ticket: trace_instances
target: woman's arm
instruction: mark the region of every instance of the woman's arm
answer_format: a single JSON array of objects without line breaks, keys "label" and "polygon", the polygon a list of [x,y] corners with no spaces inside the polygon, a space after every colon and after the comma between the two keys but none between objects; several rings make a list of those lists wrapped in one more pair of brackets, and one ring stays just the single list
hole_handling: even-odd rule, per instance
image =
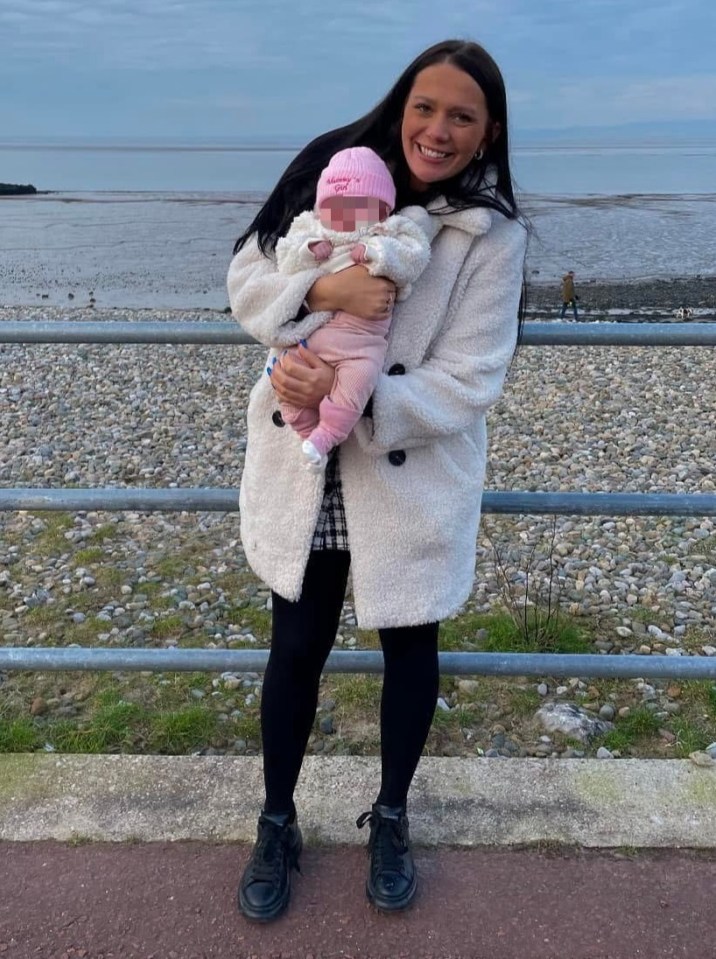
[{"label": "woman's arm", "polygon": [[[262,254],[252,237],[232,260],[228,272],[227,284],[232,314],[252,336],[269,347],[282,348],[294,345],[323,325],[334,311],[342,309],[368,319],[385,319],[385,307],[389,294],[394,294],[395,284],[381,277],[371,277],[363,267],[353,267],[336,274],[323,276],[319,266],[289,275],[279,273],[275,260]],[[296,320],[305,299],[311,312]]]},{"label": "woman's arm", "polygon": [[463,299],[449,323],[438,335],[425,362],[419,367],[399,376],[381,375],[373,395],[372,421],[362,420],[354,430],[365,452],[378,456],[397,448],[403,449],[423,445],[438,437],[462,431],[499,398],[508,366],[515,347],[518,324],[518,311],[527,234],[519,222],[500,219],[481,241],[475,255]]},{"label": "woman's arm", "polygon": [[321,275],[321,268],[306,269],[291,275],[280,274],[274,258],[263,256],[253,236],[232,260],[228,272],[227,284],[232,314],[253,337],[268,346],[278,348],[291,346],[308,336],[326,322],[330,316],[324,312],[312,312],[300,320],[295,321],[307,293]]},{"label": "woman's arm", "polygon": [[371,276],[363,266],[354,266],[335,274],[328,274],[319,278],[313,285],[306,297],[307,304],[311,310],[334,312],[339,309],[365,319],[374,320],[383,320],[386,316],[385,307],[389,297],[395,295],[395,284],[387,278]]}]

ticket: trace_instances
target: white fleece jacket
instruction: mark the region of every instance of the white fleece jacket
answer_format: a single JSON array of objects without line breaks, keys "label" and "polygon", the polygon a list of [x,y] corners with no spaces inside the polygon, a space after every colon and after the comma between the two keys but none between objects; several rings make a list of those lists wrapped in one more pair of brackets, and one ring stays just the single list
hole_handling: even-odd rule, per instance
[{"label": "white fleece jacket", "polygon": [[[373,396],[373,418],[363,418],[338,451],[352,563],[353,592],[359,625],[365,629],[409,625],[440,620],[457,612],[473,587],[476,542],[486,458],[486,411],[499,397],[516,340],[518,308],[526,243],[526,228],[494,211],[482,208],[456,212],[433,212],[439,231],[433,240],[430,262],[415,283],[411,297],[395,306],[384,367]],[[323,492],[323,477],[301,469],[301,451],[289,428],[274,425],[273,414],[279,408],[268,376],[263,375],[252,391],[248,411],[248,443],[240,493],[242,543],[252,568],[276,592],[292,601],[299,595]],[[280,274],[273,258],[264,257],[252,240],[232,259],[227,283],[233,314],[251,335],[275,350],[297,343],[331,316],[321,312],[293,322],[308,291],[322,272],[312,267],[291,275]],[[428,208],[434,211],[444,205],[437,200]]]},{"label": "white fleece jacket", "polygon": [[[412,284],[426,266],[430,256],[430,242],[436,234],[436,221],[423,208],[415,206],[406,209],[373,226],[351,231],[335,231],[324,226],[313,211],[305,211],[294,219],[285,237],[280,238],[276,247],[276,260],[279,271],[283,273],[295,273],[318,266],[326,273],[339,271],[356,264],[350,257],[350,250],[357,243],[365,243],[367,260],[364,265],[371,275],[385,277],[393,281],[398,289],[397,300],[404,300],[410,295]],[[309,245],[322,240],[329,240],[334,248],[333,256],[319,264]]]}]

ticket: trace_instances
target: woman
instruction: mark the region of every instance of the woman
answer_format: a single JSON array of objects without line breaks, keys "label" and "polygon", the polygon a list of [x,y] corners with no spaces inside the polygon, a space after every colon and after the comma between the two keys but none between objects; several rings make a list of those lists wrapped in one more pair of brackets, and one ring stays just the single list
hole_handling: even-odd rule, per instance
[{"label": "woman", "polygon": [[[257,842],[241,882],[238,905],[248,918],[266,921],[280,914],[289,902],[291,868],[297,865],[302,843],[292,796],[316,711],[320,675],[336,634],[350,566],[358,625],[379,630],[385,666],[381,711],[382,785],[370,812],[362,814],[357,825],[370,824],[367,898],[383,911],[404,909],[416,894],[416,879],[406,816],[408,790],[428,734],[438,693],[438,624],[457,611],[471,593],[486,451],[485,410],[498,399],[516,340],[527,231],[518,219],[508,160],[506,94],[498,67],[480,45],[448,40],[426,50],[403,73],[385,99],[361,120],[313,140],[294,160],[235,249],[227,280],[232,312],[250,334],[271,347],[272,376],[263,376],[252,392],[248,412],[248,444],[240,496],[242,542],[252,568],[273,589],[272,649],[264,680],[261,711],[266,799],[259,821]],[[318,175],[335,151],[358,145],[370,147],[386,161],[397,185],[396,210],[419,203],[438,221],[429,263],[406,300],[394,305],[394,285],[359,266],[326,277],[314,268],[289,277],[278,275],[273,250],[297,214],[312,207]],[[283,426],[278,402],[317,407],[333,386],[333,369],[302,347],[301,360],[281,359],[282,349],[302,341],[339,309],[378,321],[394,310],[384,369],[364,416],[330,462],[324,479],[299,468],[302,454],[294,432]]]}]

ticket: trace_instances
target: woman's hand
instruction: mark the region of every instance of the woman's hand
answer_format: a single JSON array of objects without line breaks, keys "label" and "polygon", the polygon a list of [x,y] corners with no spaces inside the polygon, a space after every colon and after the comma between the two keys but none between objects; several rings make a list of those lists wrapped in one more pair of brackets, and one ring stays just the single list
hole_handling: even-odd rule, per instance
[{"label": "woman's hand", "polygon": [[290,352],[278,358],[272,369],[271,381],[279,401],[300,407],[318,408],[319,404],[332,389],[335,373],[334,367],[325,362],[303,345],[299,345],[298,350],[301,359],[297,360]]},{"label": "woman's hand", "polygon": [[382,277],[373,277],[361,266],[354,266],[335,274],[329,274],[318,279],[308,292],[306,300],[312,312],[342,310],[368,320],[384,320],[392,310],[395,299],[396,288],[394,282]]}]

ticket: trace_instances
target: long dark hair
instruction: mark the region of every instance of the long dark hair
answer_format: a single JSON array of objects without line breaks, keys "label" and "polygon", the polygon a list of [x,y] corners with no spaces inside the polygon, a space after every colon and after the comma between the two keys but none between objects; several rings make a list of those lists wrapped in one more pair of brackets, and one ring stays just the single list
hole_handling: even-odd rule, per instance
[{"label": "long dark hair", "polygon": [[[234,253],[238,252],[252,235],[256,234],[259,247],[265,255],[274,250],[278,239],[286,233],[296,215],[313,207],[318,177],[332,155],[340,150],[356,146],[370,147],[381,156],[393,172],[397,193],[396,210],[410,202],[424,204],[441,195],[451,208],[462,209],[481,206],[496,209],[510,219],[519,217],[510,173],[506,94],[503,78],[497,65],[487,51],[476,43],[460,40],[447,40],[432,46],[417,57],[406,69],[382,101],[367,114],[353,123],[321,135],[309,143],[291,162],[250,226],[236,241]],[[474,161],[456,176],[432,185],[426,191],[416,194],[410,187],[410,172],[403,153],[400,132],[404,107],[417,75],[426,68],[439,63],[450,63],[472,77],[484,93],[491,122],[500,125],[500,134],[487,148],[479,161]],[[486,181],[487,168],[496,169],[497,181]]]}]

